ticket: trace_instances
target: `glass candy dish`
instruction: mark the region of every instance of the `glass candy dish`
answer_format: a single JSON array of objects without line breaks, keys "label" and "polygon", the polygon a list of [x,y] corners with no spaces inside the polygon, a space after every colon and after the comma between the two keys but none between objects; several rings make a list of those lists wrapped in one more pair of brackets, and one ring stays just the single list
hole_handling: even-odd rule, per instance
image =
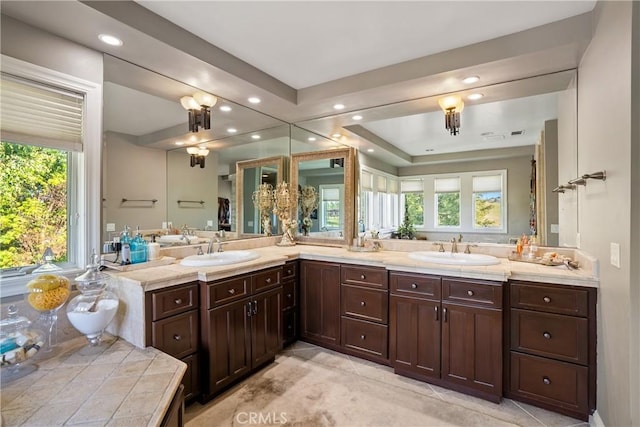
[{"label": "glass candy dish", "polygon": [[0,365],[2,368],[1,380],[2,384],[12,381],[36,370],[38,367],[32,362],[34,358],[44,346],[44,335],[41,331],[31,328],[31,323],[26,317],[18,316],[18,311],[15,305],[8,306],[8,317],[4,319],[0,320]]},{"label": "glass candy dish", "polygon": [[97,346],[100,342],[104,330],[114,317],[119,305],[118,297],[109,289],[112,279],[110,275],[101,272],[97,256],[95,250],[91,257],[91,262],[84,273],[75,279],[75,283],[81,294],[73,298],[66,307],[67,315],[71,324],[79,331],[85,335],[91,346]]}]

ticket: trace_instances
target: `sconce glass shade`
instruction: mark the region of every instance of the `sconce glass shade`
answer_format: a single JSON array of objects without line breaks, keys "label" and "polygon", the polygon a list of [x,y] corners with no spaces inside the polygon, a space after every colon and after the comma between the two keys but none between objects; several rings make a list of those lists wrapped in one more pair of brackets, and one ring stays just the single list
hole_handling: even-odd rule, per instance
[{"label": "sconce glass shade", "polygon": [[187,147],[186,149],[188,154],[195,155],[197,155],[199,151],[199,148],[197,147]]},{"label": "sconce glass shade", "polygon": [[205,149],[199,148],[197,154],[200,156],[204,157],[208,155],[209,154],[209,150],[207,149]]},{"label": "sconce glass shade", "polygon": [[443,111],[446,112],[449,110],[454,109],[458,113],[462,112],[464,108],[464,103],[460,97],[456,95],[452,95],[444,98],[439,99],[438,102]]},{"label": "sconce glass shade", "polygon": [[184,96],[180,98],[180,102],[183,108],[187,110],[198,110],[200,109],[200,105],[193,97],[189,96]]},{"label": "sconce glass shade", "polygon": [[198,105],[201,106],[211,107],[215,105],[217,102],[217,98],[214,96],[210,94],[203,92],[196,92],[193,96],[193,98]]}]

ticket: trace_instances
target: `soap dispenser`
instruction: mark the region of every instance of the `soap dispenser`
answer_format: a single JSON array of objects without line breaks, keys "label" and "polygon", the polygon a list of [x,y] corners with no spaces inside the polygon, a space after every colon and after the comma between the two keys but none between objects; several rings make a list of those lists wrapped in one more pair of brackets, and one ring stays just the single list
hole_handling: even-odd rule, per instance
[{"label": "soap dispenser", "polygon": [[126,224],[121,234],[120,240],[121,246],[121,265],[131,264],[131,239],[129,233],[129,228]]},{"label": "soap dispenser", "polygon": [[142,263],[147,261],[147,242],[143,239],[138,225],[136,235],[131,241],[130,245],[131,257],[131,263],[135,264],[138,263]]}]

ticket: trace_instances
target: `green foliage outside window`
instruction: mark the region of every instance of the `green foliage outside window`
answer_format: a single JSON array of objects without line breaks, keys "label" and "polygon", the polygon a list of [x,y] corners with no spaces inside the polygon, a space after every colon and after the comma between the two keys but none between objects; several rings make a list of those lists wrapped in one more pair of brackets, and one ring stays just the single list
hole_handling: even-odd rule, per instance
[{"label": "green foliage outside window", "polygon": [[41,147],[0,142],[0,268],[17,267],[39,263],[46,246],[51,247],[56,257],[55,262],[66,261],[67,254],[67,152]]},{"label": "green foliage outside window", "polygon": [[492,228],[501,227],[501,194],[498,192],[479,192],[474,194],[474,226],[480,228]]},{"label": "green foliage outside window", "polygon": [[409,221],[412,224],[417,224],[421,225],[424,224],[424,193],[408,193],[403,193],[404,198],[405,210],[405,215],[409,214],[408,215]]},{"label": "green foliage outside window", "polygon": [[436,194],[437,200],[437,226],[460,226],[460,192],[444,192]]}]

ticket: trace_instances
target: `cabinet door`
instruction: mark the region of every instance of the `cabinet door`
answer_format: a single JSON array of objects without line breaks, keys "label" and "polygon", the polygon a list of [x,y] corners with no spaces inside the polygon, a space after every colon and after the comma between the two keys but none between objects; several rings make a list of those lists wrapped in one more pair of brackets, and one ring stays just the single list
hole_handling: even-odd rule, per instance
[{"label": "cabinet door", "polygon": [[256,367],[274,358],[281,347],[281,332],[282,328],[281,319],[281,312],[282,286],[270,291],[264,292],[252,297],[252,314],[251,318],[252,330],[252,367]]},{"label": "cabinet door", "polygon": [[440,314],[440,303],[435,301],[422,300],[392,295],[390,299],[390,362],[396,371],[407,374],[413,374],[425,378],[440,378],[440,341],[441,337]]},{"label": "cabinet door", "polygon": [[248,312],[251,308],[251,302],[249,298],[240,301],[216,308],[208,311],[207,333],[204,337],[203,347],[208,354],[209,382],[209,394],[213,393],[223,388],[251,369],[251,327]]},{"label": "cabinet door", "polygon": [[496,396],[498,400],[502,393],[502,314],[500,310],[485,309],[460,305],[443,303],[442,336],[442,380],[465,387],[477,390],[483,394]]},{"label": "cabinet door", "polygon": [[300,263],[301,269],[300,283],[301,311],[301,334],[303,338],[307,338],[315,342],[338,345],[340,344],[340,265],[338,264],[310,261],[303,261]]}]

